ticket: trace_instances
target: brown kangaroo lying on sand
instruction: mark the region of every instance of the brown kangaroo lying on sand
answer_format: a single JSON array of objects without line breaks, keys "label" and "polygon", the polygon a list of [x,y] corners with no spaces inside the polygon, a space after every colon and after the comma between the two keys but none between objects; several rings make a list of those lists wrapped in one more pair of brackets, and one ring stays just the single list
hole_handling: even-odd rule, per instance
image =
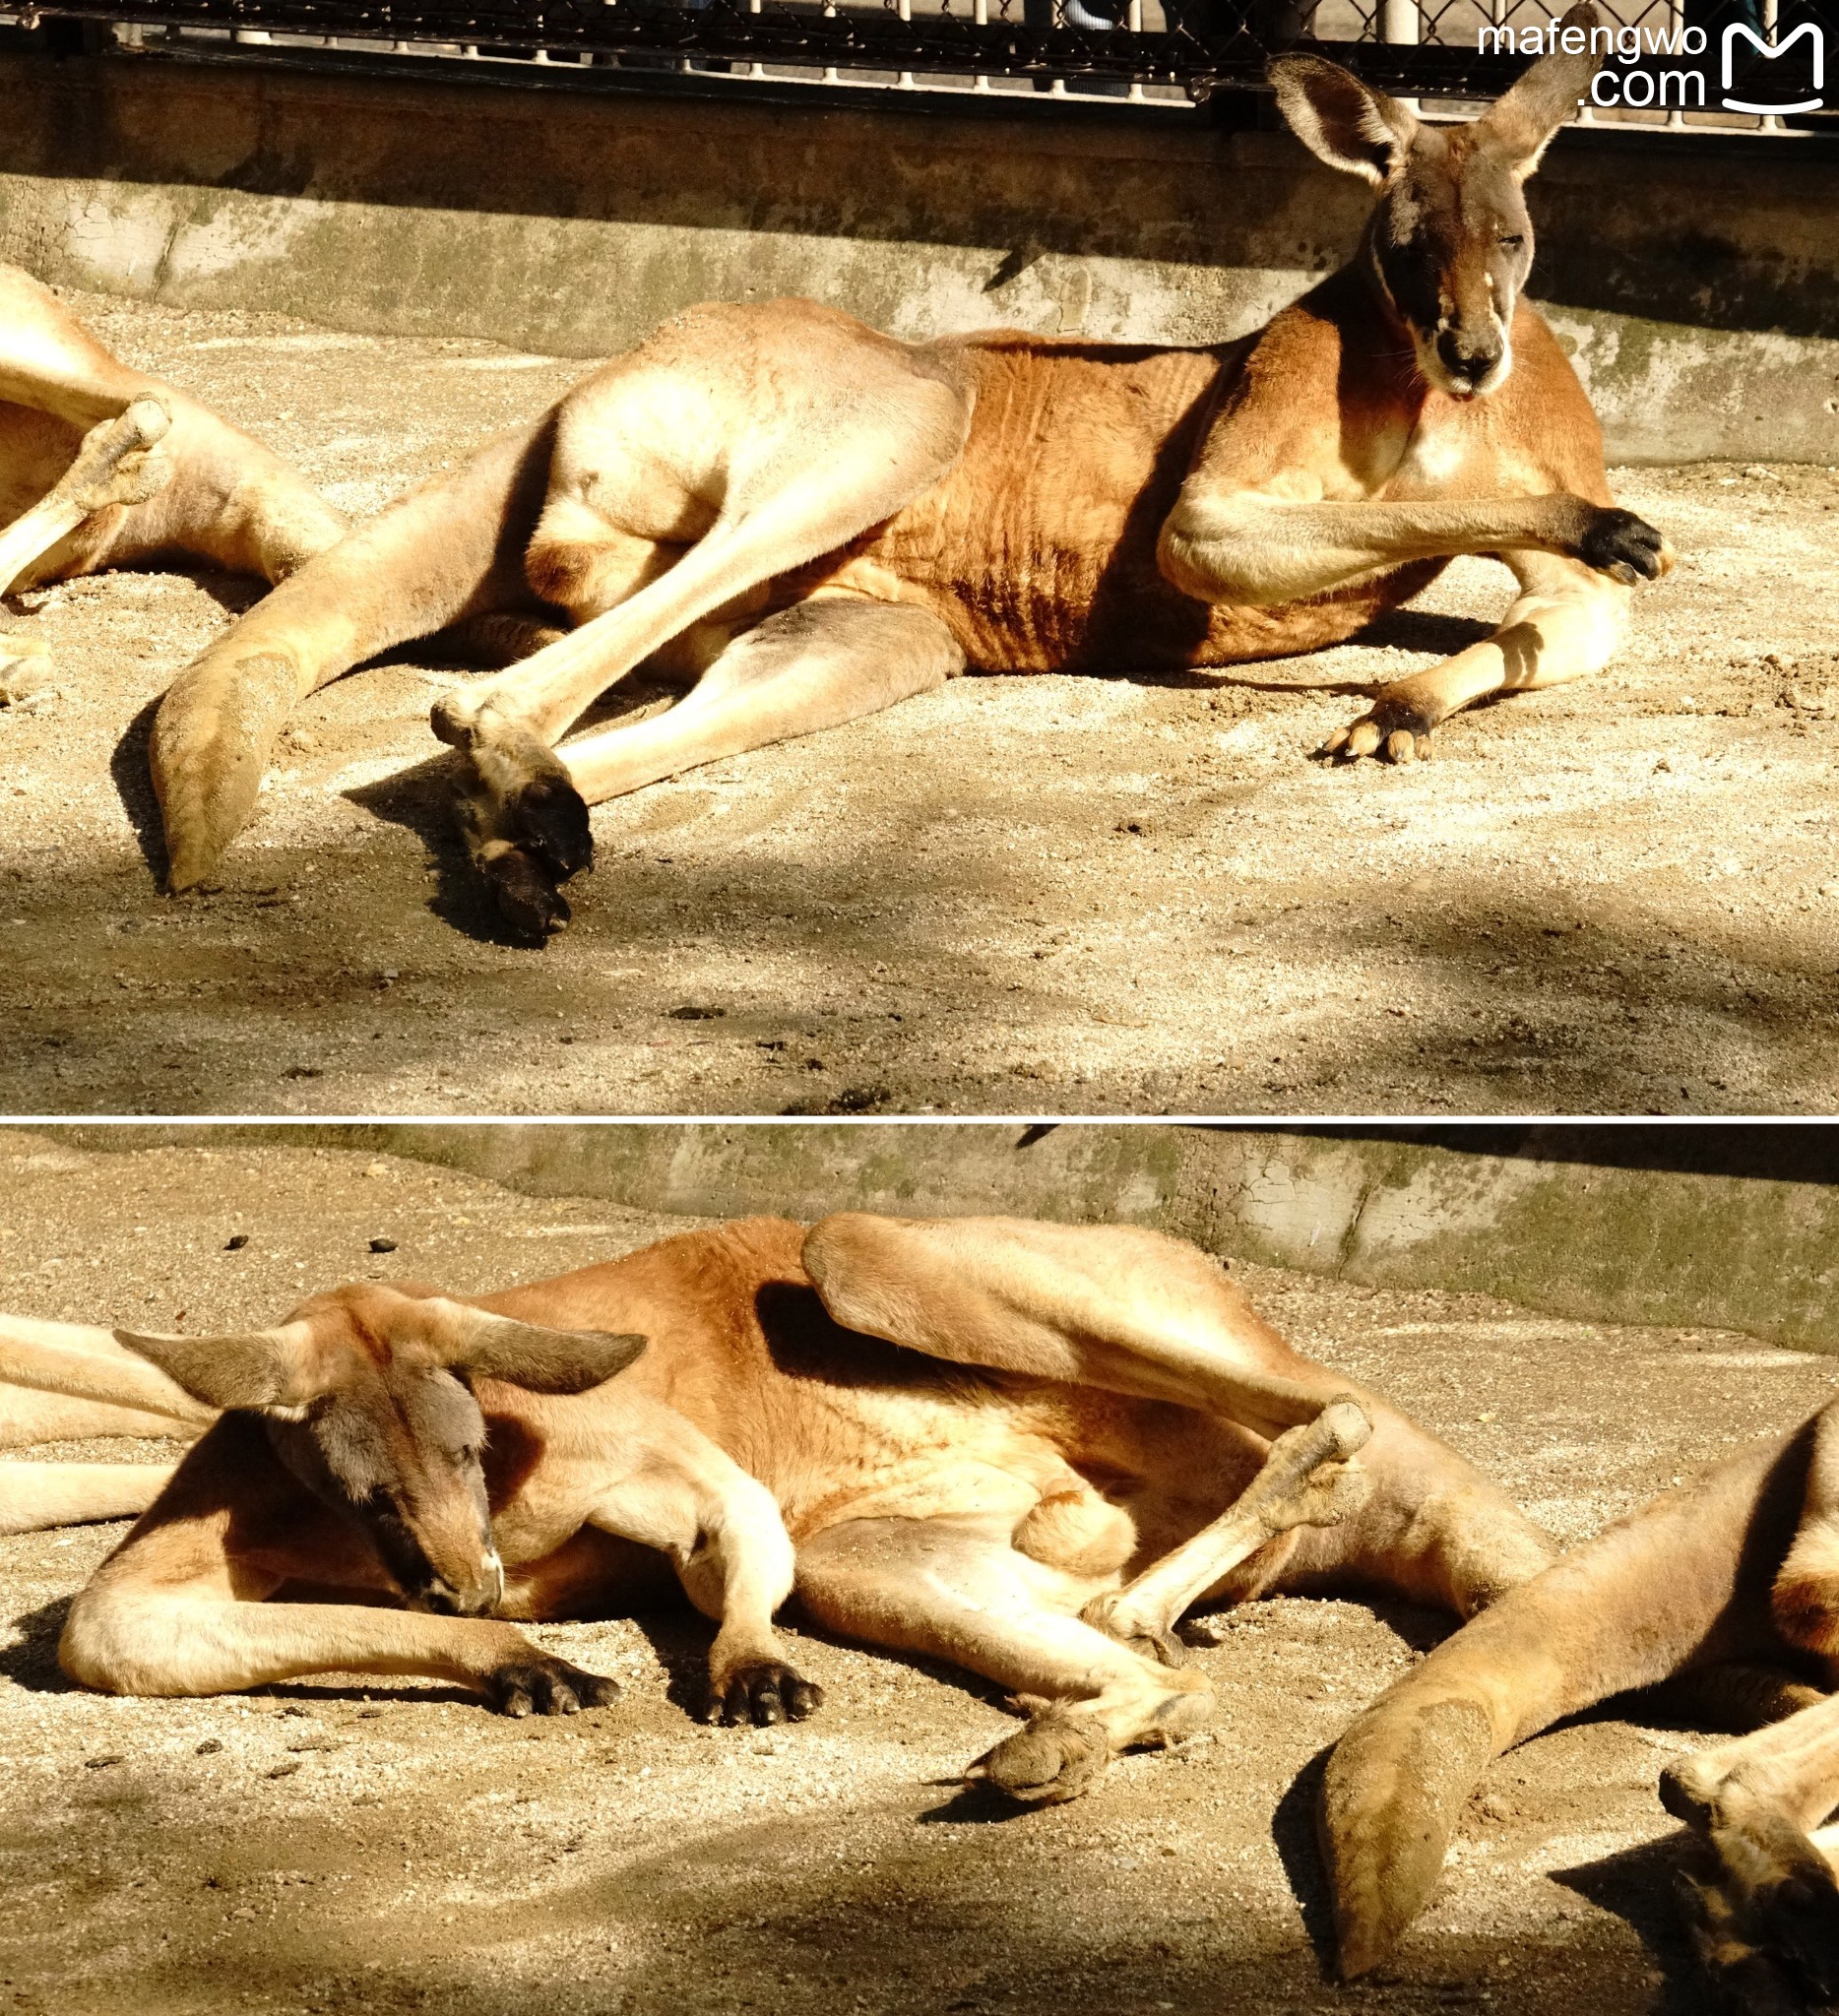
[{"label": "brown kangaroo lying on sand", "polygon": [[[613,1262],[464,1303],[421,1289],[349,1287],[313,1297],[272,1333],[215,1341],[128,1340],[196,1400],[239,1407],[205,1435],[73,1606],[61,1649],[67,1671],[95,1687],[154,1694],[234,1689],[324,1670],[440,1673],[509,1705],[560,1708],[599,1698],[598,1682],[542,1656],[504,1621],[266,1600],[290,1579],[421,1597],[439,1584],[449,1608],[538,1619],[601,1613],[647,1587],[645,1547],[665,1550],[696,1603],[723,1621],[713,1698],[729,1716],[802,1714],[814,1701],[771,1633],[770,1611],[794,1584],[807,1615],[845,1637],[950,1660],[1013,1690],[1033,1717],[974,1769],[1018,1799],[1067,1799],[1088,1788],[1119,1748],[1195,1729],[1212,1711],[1211,1683],[1181,1658],[1172,1630],[1195,1601],[1367,1585],[1470,1614],[1552,1559],[1546,1540],[1465,1461],[1380,1399],[1288,1349],[1203,1252],[1150,1230],[979,1219],[910,1222],[845,1214],[811,1228],[768,1218],[676,1236]],[[518,1339],[537,1334],[563,1366],[576,1329],[649,1339],[644,1355],[610,1383],[564,1395],[531,1377]],[[16,1377],[29,1358],[99,1353],[66,1390],[99,1394],[123,1347],[110,1332],[4,1321]],[[430,1402],[413,1460],[375,1424],[388,1394],[437,1388],[456,1424],[440,1429]],[[472,1497],[479,1430],[453,1378],[432,1366],[471,1366],[489,1431],[481,1458],[503,1591]],[[511,1353],[507,1386],[478,1354],[477,1338]]]},{"label": "brown kangaroo lying on sand", "polygon": [[[67,579],[178,551],[276,583],[342,537],[344,523],[280,458],[172,387],[118,362],[44,287],[18,269],[0,265],[0,596],[19,586]],[[0,704],[26,698],[45,685],[49,652],[40,639],[0,633]]]},{"label": "brown kangaroo lying on sand", "polygon": [[[1325,648],[1419,593],[1455,554],[1494,554],[1521,588],[1493,637],[1379,691],[1370,710],[1326,745],[1338,758],[1426,756],[1434,724],[1483,696],[1568,681],[1602,666],[1624,634],[1630,584],[1671,564],[1661,534],[1611,502],[1596,417],[1554,337],[1520,293],[1533,251],[1521,185],[1581,96],[1599,56],[1547,56],[1479,121],[1433,128],[1328,61],[1299,54],[1271,66],[1284,114],[1318,157],[1373,184],[1379,201],[1355,259],[1251,337],[1192,349],[1042,339],[1011,330],[907,345],[806,300],[693,308],[583,381],[542,417],[382,514],[269,598],[180,675],[160,708],[152,752],[175,891],[204,882],[252,809],[273,738],[297,699],[368,657],[462,619],[493,619],[518,664],[435,706],[435,732],[461,749],[461,828],[509,923],[534,938],[567,918],[559,886],[592,859],[588,806],[704,763],[869,714],[961,672],[1221,666]],[[554,746],[593,701],[647,660],[696,677],[693,691],[666,714]],[[1598,26],[1587,3],[1566,24]]]},{"label": "brown kangaroo lying on sand", "polygon": [[1839,1885],[1818,1830],[1839,1800],[1839,1401],[1786,1435],[1759,1443],[1616,1524],[1454,1634],[1365,1712],[1337,1745],[1325,1778],[1321,1828],[1335,1887],[1341,1971],[1351,1980],[1380,1963],[1431,1894],[1461,1809],[1493,1756],[1610,1696],[1680,1675],[1714,1678],[1729,1720],[1754,1732],[1672,1765],[1661,1778],[1661,1801],[1707,1843],[1715,1873],[1686,1887],[1695,1945],[1727,2003],[1746,2016],[1781,2016],[1839,2000]]}]

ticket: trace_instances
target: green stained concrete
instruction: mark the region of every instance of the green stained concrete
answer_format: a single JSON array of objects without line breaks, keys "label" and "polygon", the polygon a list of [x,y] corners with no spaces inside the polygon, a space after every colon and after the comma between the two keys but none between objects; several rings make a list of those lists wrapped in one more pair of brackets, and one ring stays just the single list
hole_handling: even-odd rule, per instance
[{"label": "green stained concrete", "polygon": [[[1396,1134],[1336,1135],[1257,1128],[1065,1123],[1047,1130],[997,1123],[811,1123],[785,1124],[326,1125],[193,1129],[75,1127],[68,1132],[90,1149],[252,1137],[415,1156],[486,1176],[527,1194],[600,1196],[652,1211],[714,1216],[775,1213],[808,1220],[842,1208],[915,1215],[1007,1214],[1160,1226],[1223,1254],[1375,1286],[1483,1292],[1528,1308],[1604,1322],[1730,1329],[1795,1348],[1839,1353],[1839,1148],[1798,1129],[1712,1125],[1675,1132],[1557,1126],[1488,1130],[1472,1152]],[[1485,1152],[1509,1138],[1513,1153]]]}]

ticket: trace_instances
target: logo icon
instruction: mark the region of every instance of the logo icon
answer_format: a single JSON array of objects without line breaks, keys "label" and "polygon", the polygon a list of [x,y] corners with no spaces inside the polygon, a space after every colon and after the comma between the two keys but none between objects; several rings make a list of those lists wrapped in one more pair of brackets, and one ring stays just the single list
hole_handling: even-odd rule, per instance
[{"label": "logo icon", "polygon": [[[1814,22],[1805,21],[1773,46],[1744,23],[1731,23],[1724,28],[1722,38],[1722,105],[1726,110],[1764,115],[1776,115],[1816,111],[1822,108],[1824,54],[1823,36]],[[1756,103],[1732,96],[1734,60],[1739,37],[1750,43],[1756,57],[1771,61],[1780,58],[1805,35],[1812,44],[1811,84],[1815,95],[1793,103]]]}]

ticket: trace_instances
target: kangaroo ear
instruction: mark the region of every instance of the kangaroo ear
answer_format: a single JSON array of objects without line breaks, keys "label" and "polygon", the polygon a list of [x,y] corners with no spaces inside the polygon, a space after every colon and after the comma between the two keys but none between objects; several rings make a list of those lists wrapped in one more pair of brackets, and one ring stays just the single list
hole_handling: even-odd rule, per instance
[{"label": "kangaroo ear", "polygon": [[1515,177],[1522,181],[1533,175],[1553,136],[1575,113],[1607,52],[1591,47],[1591,31],[1608,26],[1590,0],[1579,0],[1563,16],[1557,27],[1559,38],[1569,30],[1583,30],[1585,48],[1576,54],[1559,48],[1534,62],[1517,83],[1476,124],[1481,136],[1499,155],[1505,157]]},{"label": "kangaroo ear", "polygon": [[219,1410],[267,1410],[304,1407],[322,1391],[303,1332],[279,1330],[211,1338],[168,1337],[114,1331],[117,1342],[152,1361],[194,1398]]},{"label": "kangaroo ear", "polygon": [[1276,58],[1266,68],[1283,115],[1301,142],[1329,166],[1361,176],[1377,188],[1400,166],[1419,130],[1419,121],[1404,106],[1335,63],[1319,57],[1298,54]]},{"label": "kangaroo ear", "polygon": [[642,1335],[549,1329],[442,1300],[436,1313],[435,1348],[445,1363],[481,1377],[497,1379],[542,1394],[575,1395],[592,1389],[635,1361],[649,1341]]}]

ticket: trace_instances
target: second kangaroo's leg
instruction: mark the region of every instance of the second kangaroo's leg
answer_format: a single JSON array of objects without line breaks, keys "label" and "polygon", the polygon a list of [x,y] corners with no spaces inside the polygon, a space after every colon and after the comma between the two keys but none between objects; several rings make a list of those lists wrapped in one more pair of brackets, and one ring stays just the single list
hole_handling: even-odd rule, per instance
[{"label": "second kangaroo's leg", "polygon": [[1202,1727],[1214,1711],[1212,1684],[1194,1670],[1170,1670],[1069,1614],[1079,1598],[1071,1579],[1015,1551],[997,1521],[943,1518],[856,1520],[828,1529],[799,1545],[796,1587],[805,1609],[824,1626],[860,1641],[947,1660],[1012,1689],[1032,1710],[1030,1722],[972,1766],[972,1773],[1024,1802],[1058,1803],[1090,1790],[1114,1753],[1137,1743],[1175,1737]]},{"label": "second kangaroo's leg", "polygon": [[173,1473],[170,1465],[132,1463],[25,1462],[0,1462],[0,1535],[17,1534],[136,1516],[149,1509]]},{"label": "second kangaroo's leg", "polygon": [[685,698],[667,712],[635,724],[610,727],[561,746],[549,759],[572,788],[572,793],[539,806],[534,776],[502,777],[488,746],[462,767],[461,829],[506,918],[527,935],[539,936],[568,914],[557,883],[586,860],[585,839],[557,844],[551,814],[575,801],[593,804],[720,758],[839,724],[939,685],[963,668],[963,654],[944,624],[928,611],[837,596],[816,598],[771,616],[728,645]]}]

